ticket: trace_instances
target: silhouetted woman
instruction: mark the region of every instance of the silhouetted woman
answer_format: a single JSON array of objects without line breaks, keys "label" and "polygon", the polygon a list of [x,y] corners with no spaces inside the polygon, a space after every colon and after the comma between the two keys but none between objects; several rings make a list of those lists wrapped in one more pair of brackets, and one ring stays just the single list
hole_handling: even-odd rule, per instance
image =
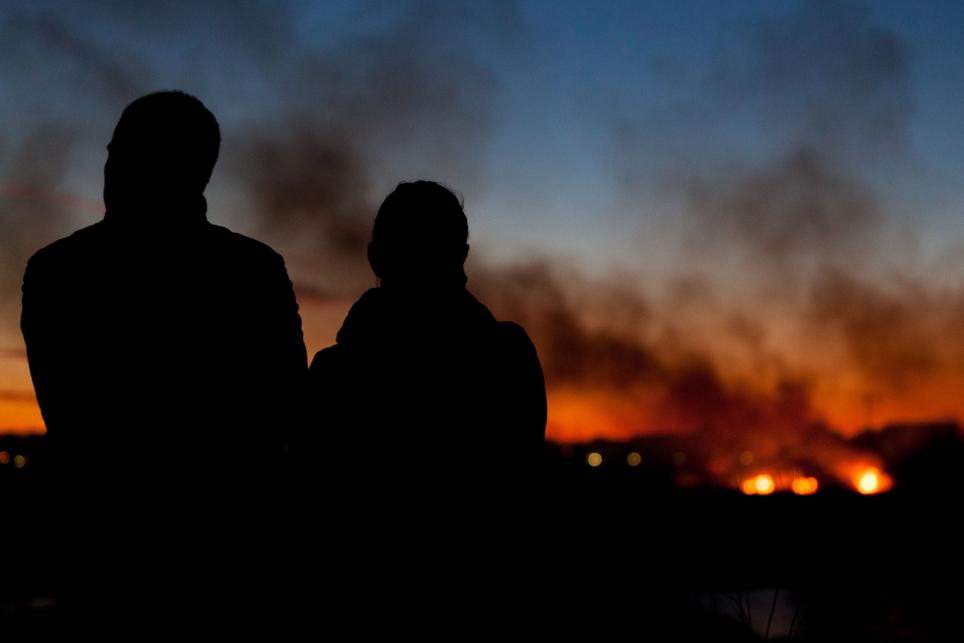
[{"label": "silhouetted woman", "polygon": [[541,456],[546,422],[546,397],[542,371],[534,346],[524,330],[513,322],[501,322],[466,289],[464,265],[468,251],[468,223],[459,198],[445,187],[427,180],[401,184],[381,203],[375,221],[367,258],[380,283],[355,302],[337,335],[337,344],[319,352],[311,363],[309,380],[310,430],[314,431],[312,450],[324,459],[318,466],[381,493],[418,486],[419,493],[435,495],[513,485],[536,470]]},{"label": "silhouetted woman", "polygon": [[294,490],[302,501],[294,514],[297,561],[292,568],[299,587],[317,588],[292,597],[305,605],[295,612],[316,615],[319,623],[379,621],[437,625],[440,614],[470,623],[494,617],[487,593],[494,582],[531,565],[536,540],[517,517],[533,513],[531,487],[542,453],[546,419],[546,395],[542,371],[534,346],[520,325],[499,321],[466,290],[467,221],[459,198],[437,183],[420,181],[400,184],[383,202],[376,217],[367,257],[380,282],[353,305],[337,335],[337,344],[319,352],[310,366],[304,439],[293,444],[292,453],[302,477]]}]

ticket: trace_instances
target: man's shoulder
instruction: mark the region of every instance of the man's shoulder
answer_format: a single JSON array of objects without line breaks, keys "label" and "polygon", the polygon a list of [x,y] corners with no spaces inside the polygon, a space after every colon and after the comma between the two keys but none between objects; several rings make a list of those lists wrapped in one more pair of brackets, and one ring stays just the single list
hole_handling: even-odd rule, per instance
[{"label": "man's shoulder", "polygon": [[219,225],[208,223],[207,232],[209,236],[215,243],[228,249],[232,252],[252,259],[275,263],[283,260],[282,256],[267,244]]},{"label": "man's shoulder", "polygon": [[96,252],[104,237],[104,229],[102,221],[78,230],[67,236],[53,242],[35,252],[28,262],[27,268],[35,270],[53,265],[60,265],[74,257],[81,256],[90,252]]}]

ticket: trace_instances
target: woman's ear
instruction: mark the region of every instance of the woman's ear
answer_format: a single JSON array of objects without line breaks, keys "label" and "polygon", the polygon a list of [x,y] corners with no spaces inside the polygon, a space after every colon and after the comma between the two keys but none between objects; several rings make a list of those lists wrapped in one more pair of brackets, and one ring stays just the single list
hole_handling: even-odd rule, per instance
[{"label": "woman's ear", "polygon": [[470,248],[469,244],[465,244],[463,252],[461,258],[461,262],[464,263],[466,261],[468,253]]}]

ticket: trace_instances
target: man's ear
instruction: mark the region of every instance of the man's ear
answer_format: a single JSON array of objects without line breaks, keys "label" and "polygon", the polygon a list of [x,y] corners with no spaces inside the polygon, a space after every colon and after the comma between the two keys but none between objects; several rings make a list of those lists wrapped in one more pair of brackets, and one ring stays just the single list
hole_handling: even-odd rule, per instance
[{"label": "man's ear", "polygon": [[469,244],[465,244],[464,249],[461,256],[461,263],[463,263],[463,265],[466,260],[470,248]]}]

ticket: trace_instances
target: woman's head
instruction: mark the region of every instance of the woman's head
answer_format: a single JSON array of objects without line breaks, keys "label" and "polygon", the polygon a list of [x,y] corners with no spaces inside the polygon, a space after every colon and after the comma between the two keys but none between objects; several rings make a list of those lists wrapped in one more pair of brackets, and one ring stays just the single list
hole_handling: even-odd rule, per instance
[{"label": "woman's head", "polygon": [[467,278],[464,271],[464,264],[468,250],[468,226],[461,199],[450,190],[437,183],[429,181],[414,181],[400,184],[385,198],[376,215],[371,242],[368,249],[369,262],[383,286],[424,289],[464,287]]}]

